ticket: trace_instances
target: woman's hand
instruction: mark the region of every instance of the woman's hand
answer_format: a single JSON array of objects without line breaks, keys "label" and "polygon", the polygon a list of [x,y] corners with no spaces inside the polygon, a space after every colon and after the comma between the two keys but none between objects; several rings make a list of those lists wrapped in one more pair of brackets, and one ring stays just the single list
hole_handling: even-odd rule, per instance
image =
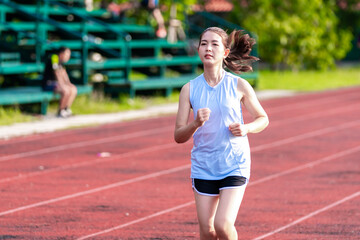
[{"label": "woman's hand", "polygon": [[205,122],[209,120],[210,115],[211,111],[209,108],[202,108],[197,111],[197,116],[195,120],[195,123],[197,127],[199,127],[203,126]]},{"label": "woman's hand", "polygon": [[229,129],[231,133],[235,136],[245,136],[249,131],[249,130],[246,125],[238,123],[233,123],[229,125]]},{"label": "woman's hand", "polygon": [[182,88],[180,93],[178,110],[174,134],[174,138],[177,143],[184,143],[190,139],[199,127],[203,126],[205,122],[209,120],[211,110],[208,108],[203,108],[198,110],[195,120],[188,122],[191,109],[190,96],[190,83],[186,83]]}]

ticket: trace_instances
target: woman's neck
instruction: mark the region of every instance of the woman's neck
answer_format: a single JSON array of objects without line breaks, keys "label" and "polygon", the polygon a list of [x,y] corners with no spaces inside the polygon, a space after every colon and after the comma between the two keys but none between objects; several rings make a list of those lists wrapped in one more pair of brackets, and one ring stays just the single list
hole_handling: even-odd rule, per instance
[{"label": "woman's neck", "polygon": [[214,86],[215,86],[221,81],[224,71],[222,67],[212,68],[208,68],[204,67],[204,77],[208,84],[213,87]]}]

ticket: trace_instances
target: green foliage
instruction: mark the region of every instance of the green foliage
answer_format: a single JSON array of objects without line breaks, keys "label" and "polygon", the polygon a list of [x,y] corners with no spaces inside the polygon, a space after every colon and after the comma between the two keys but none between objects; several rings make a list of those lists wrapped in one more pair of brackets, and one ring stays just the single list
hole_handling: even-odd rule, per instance
[{"label": "green foliage", "polygon": [[165,21],[167,23],[170,17],[170,9],[172,4],[176,4],[177,9],[177,13],[176,18],[184,22],[186,14],[190,14],[192,12],[191,7],[193,5],[197,3],[197,0],[181,0],[183,1],[177,0],[163,0],[159,1],[161,6],[162,5],[165,6],[164,11],[162,11]]},{"label": "green foliage", "polygon": [[339,21],[339,26],[342,28],[346,28],[350,29],[353,33],[360,33],[360,17],[359,0],[340,0],[342,1],[337,1],[339,6],[337,9],[336,14],[339,18],[340,22]]},{"label": "green foliage", "polygon": [[257,34],[259,47],[259,54],[261,59],[275,66],[281,64],[285,64],[293,69],[307,68],[324,69],[335,66],[334,64],[335,60],[343,58],[350,49],[352,36],[351,32],[345,29],[338,29],[338,19],[335,13],[337,7],[334,0],[248,0],[246,1],[234,1],[235,8],[232,15],[232,20],[244,28]]},{"label": "green foliage", "polygon": [[337,1],[339,7],[338,8],[336,12],[337,17],[338,15],[339,21],[339,28],[342,29],[349,29],[355,37],[355,38],[352,42],[352,49],[347,55],[345,59],[348,60],[353,60],[358,61],[360,58],[360,46],[358,42],[360,37],[360,17],[359,0],[340,0],[342,1]]}]

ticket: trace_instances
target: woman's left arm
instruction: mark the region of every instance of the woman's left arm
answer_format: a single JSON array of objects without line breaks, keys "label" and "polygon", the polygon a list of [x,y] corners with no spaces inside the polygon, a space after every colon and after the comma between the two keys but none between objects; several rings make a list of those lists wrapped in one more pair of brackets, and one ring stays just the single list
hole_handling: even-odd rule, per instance
[{"label": "woman's left arm", "polygon": [[269,120],[267,115],[265,111],[261,105],[256,95],[254,90],[251,86],[246,80],[239,78],[237,87],[239,92],[242,94],[242,102],[245,107],[249,112],[253,119],[253,121],[245,124],[235,123],[230,124],[229,129],[233,135],[238,136],[243,136],[249,133],[256,133],[260,132],[266,128],[269,124]]}]

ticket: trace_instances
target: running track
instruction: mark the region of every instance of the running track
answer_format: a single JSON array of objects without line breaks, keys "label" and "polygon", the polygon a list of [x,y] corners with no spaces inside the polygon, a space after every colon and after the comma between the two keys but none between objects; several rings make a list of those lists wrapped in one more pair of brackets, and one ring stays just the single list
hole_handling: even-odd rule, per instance
[{"label": "running track", "polygon": [[[180,145],[173,143],[174,116],[162,117],[31,136],[0,141],[0,239],[195,239],[199,239],[198,228],[189,175],[191,142]],[[300,95],[293,97],[268,100],[262,102],[270,118],[270,125],[264,132],[249,136],[252,150],[252,176],[243,201],[236,224],[240,239],[359,239],[360,231],[360,87]],[[110,156],[97,156],[101,152],[109,152]]]}]

